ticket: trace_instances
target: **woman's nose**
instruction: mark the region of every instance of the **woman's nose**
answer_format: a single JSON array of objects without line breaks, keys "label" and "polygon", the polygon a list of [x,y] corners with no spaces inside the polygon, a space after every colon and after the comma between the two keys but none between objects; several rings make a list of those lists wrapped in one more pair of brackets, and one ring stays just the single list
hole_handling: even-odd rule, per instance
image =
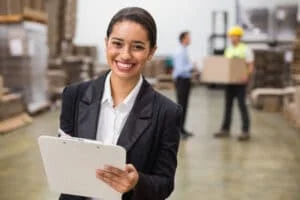
[{"label": "woman's nose", "polygon": [[128,48],[123,48],[121,52],[120,56],[122,59],[123,60],[127,60],[131,59],[132,55],[131,54],[130,48],[126,47]]}]

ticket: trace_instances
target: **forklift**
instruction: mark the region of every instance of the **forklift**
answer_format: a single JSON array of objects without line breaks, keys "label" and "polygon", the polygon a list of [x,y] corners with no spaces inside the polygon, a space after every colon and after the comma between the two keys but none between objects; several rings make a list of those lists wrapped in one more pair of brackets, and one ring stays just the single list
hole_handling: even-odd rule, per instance
[{"label": "forklift", "polygon": [[[228,12],[226,11],[213,11],[212,14],[212,32],[208,40],[208,55],[224,55],[225,50],[227,47],[228,37],[227,39],[228,21]],[[217,20],[218,16],[222,16],[218,19],[220,19],[224,25],[224,28],[221,33],[218,33],[217,30]],[[208,88],[211,89],[223,89],[224,87],[223,85],[215,84],[208,84]],[[223,45],[221,48],[217,46],[217,41],[222,41]]]}]

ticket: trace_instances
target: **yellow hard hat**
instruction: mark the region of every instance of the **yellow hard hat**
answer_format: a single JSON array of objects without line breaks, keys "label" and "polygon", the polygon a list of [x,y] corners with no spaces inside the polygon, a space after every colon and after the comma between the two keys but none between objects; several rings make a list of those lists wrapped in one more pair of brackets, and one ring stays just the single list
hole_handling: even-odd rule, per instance
[{"label": "yellow hard hat", "polygon": [[231,28],[230,29],[228,32],[228,35],[231,36],[243,36],[244,35],[244,31],[242,27],[238,26],[234,26]]}]

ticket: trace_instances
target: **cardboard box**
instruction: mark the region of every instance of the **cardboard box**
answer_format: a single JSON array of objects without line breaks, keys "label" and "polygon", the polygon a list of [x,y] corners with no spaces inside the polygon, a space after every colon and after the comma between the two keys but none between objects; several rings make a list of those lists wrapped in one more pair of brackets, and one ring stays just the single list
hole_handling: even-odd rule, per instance
[{"label": "cardboard box", "polygon": [[246,75],[247,71],[246,68],[246,64],[244,60],[245,59],[228,59],[222,56],[209,56],[204,59],[204,67],[202,71],[202,79],[201,81],[205,83],[217,83],[232,84],[236,84],[240,82]]}]

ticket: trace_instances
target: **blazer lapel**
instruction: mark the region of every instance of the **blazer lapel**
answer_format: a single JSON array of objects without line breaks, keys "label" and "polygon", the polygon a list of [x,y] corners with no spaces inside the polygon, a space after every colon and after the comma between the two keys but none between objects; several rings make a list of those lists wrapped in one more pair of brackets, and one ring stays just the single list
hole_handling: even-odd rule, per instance
[{"label": "blazer lapel", "polygon": [[151,123],[152,114],[154,98],[154,92],[151,86],[144,80],[141,88],[135,103],[130,114],[129,115],[118,140],[118,145],[122,146],[128,151],[137,140],[144,132],[149,126]]},{"label": "blazer lapel", "polygon": [[102,96],[104,89],[105,81],[107,74],[102,76],[92,82],[85,92],[79,103],[78,118],[78,137],[90,139],[96,139],[96,136],[98,124],[98,120],[101,107],[101,102]]}]

